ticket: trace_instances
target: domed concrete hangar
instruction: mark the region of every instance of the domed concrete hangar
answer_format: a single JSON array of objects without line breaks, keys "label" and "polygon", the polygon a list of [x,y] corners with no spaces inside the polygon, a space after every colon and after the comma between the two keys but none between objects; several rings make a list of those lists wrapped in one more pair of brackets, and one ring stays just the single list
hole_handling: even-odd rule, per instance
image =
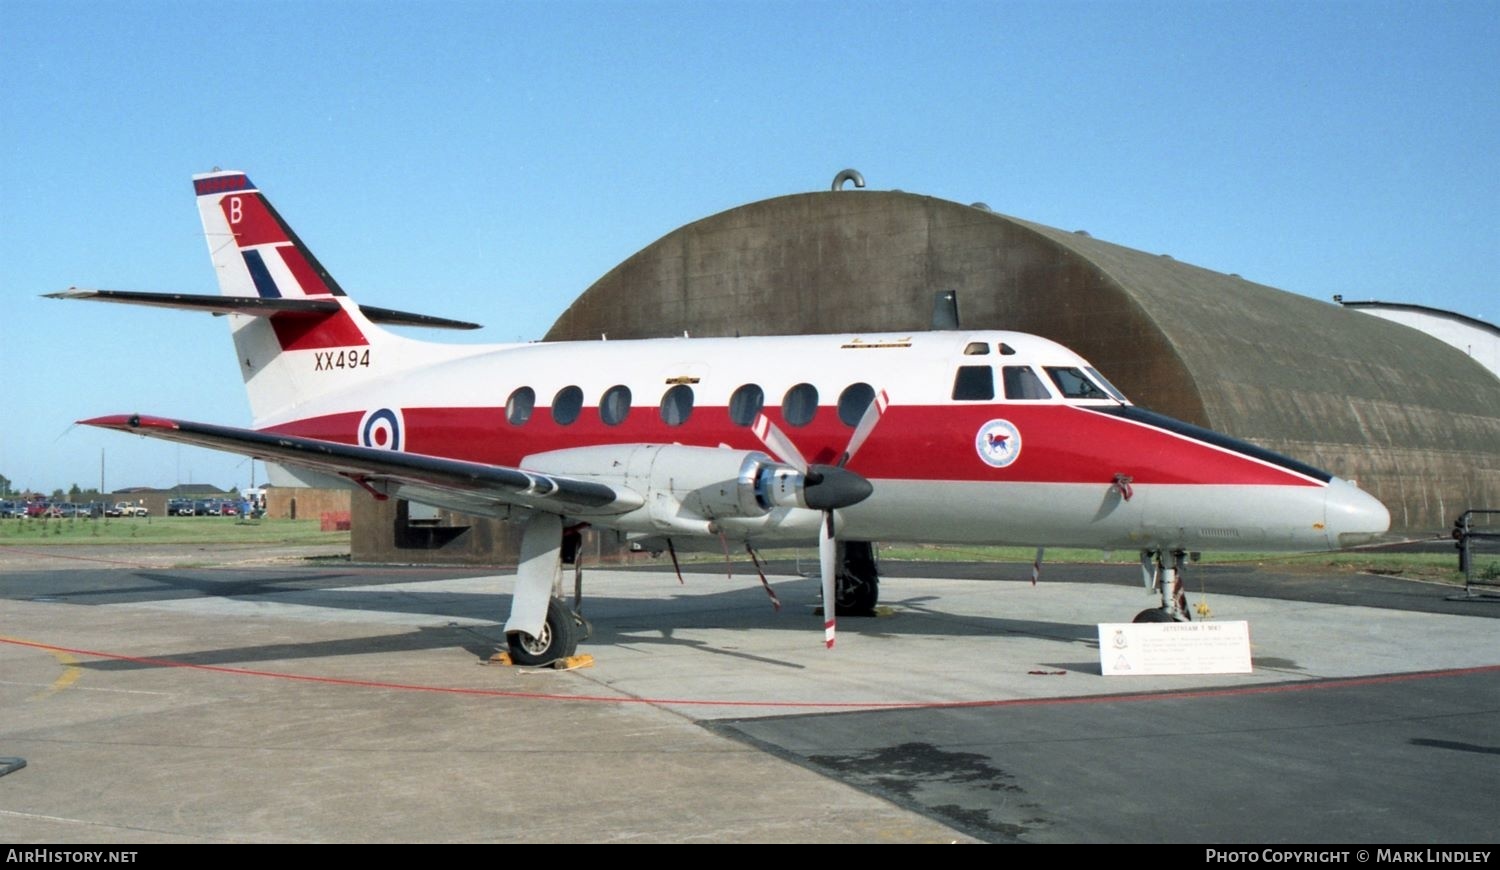
[{"label": "domed concrete hangar", "polygon": [[907,331],[930,328],[935,292],[956,290],[964,328],[1020,330],[1053,339],[1084,354],[1137,404],[1268,447],[1356,481],[1391,508],[1393,531],[1443,530],[1468,507],[1500,507],[1500,381],[1463,353],[1412,328],[1175,260],[963,204],[897,191],[837,190],[793,195],[747,204],[682,227],[632,256],[588,289],[553,326],[547,340],[735,335]]}]

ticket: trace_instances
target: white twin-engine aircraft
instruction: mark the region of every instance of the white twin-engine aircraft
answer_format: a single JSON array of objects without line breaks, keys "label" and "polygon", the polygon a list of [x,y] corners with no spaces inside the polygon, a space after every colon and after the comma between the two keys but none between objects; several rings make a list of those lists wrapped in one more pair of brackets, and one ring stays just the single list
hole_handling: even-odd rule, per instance
[{"label": "white twin-engine aircraft", "polygon": [[1080,356],[1043,337],[1002,331],[465,345],[420,342],[385,331],[380,322],[470,329],[475,325],[358,305],[348,297],[244,173],[218,171],[193,178],[201,217],[222,296],[72,289],[56,296],[227,313],[255,420],[249,429],[130,414],[81,421],[91,425],[244,454],[272,463],[273,482],[355,485],[379,498],[396,497],[476,515],[525,523],[515,595],[505,629],[516,661],[538,664],[574,653],[583,620],[554,595],[583,525],[611,531],[643,549],[739,544],[749,549],[819,543],[826,645],[835,643],[835,612],[868,613],[879,591],[872,541],[1137,549],[1161,604],[1136,618],[1155,621],[1188,619],[1178,571],[1187,552],[1213,546],[1266,550],[1330,549],[1364,542],[1389,528],[1387,508],[1346,480],[1273,452],[1136,407]]}]

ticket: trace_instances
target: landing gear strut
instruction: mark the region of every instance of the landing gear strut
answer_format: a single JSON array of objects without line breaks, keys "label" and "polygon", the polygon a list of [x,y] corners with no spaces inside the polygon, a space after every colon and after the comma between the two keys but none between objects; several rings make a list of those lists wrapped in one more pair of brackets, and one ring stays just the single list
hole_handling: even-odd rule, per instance
[{"label": "landing gear strut", "polygon": [[1168,554],[1158,550],[1143,550],[1140,557],[1145,587],[1160,592],[1161,607],[1141,611],[1134,619],[1136,623],[1188,622],[1190,618],[1186,596],[1181,582],[1181,570],[1188,554],[1182,550],[1174,550]]},{"label": "landing gear strut", "polygon": [[838,567],[835,586],[837,613],[841,616],[874,616],[879,594],[879,583],[878,568],[873,544],[869,542],[849,541],[839,542],[837,555]]}]

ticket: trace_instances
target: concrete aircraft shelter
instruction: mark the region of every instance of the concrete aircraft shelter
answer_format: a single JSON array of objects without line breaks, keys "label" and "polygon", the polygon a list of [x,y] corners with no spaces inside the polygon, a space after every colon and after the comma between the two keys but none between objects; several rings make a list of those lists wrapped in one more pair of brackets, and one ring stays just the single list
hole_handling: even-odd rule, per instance
[{"label": "concrete aircraft shelter", "polygon": [[679,228],[629,258],[588,289],[553,326],[546,340],[622,339],[656,337],[911,331],[930,328],[935,292],[956,291],[963,328],[1020,330],[1060,341],[1088,358],[1137,404],[1250,441],[1357,481],[1391,508],[1393,531],[1443,530],[1467,507],[1500,507],[1500,380],[1461,352],[1412,328],[1218,272],[972,206],[898,191],[844,190],[791,195],[741,206]]}]

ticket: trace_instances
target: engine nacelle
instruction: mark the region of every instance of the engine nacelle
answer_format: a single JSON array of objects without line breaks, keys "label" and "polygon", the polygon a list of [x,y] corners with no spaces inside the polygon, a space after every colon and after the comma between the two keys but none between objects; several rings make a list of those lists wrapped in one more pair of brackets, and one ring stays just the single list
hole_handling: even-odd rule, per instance
[{"label": "engine nacelle", "polygon": [[757,451],[742,451],[674,445],[646,447],[653,452],[647,499],[659,501],[665,496],[676,502],[682,512],[709,520],[763,516],[777,505],[761,494],[759,483],[777,466],[770,457]]},{"label": "engine nacelle", "polygon": [[644,506],[610,525],[673,532],[707,533],[709,525],[717,520],[758,518],[782,508],[808,508],[826,510],[855,503],[871,492],[869,482],[847,470],[818,466],[807,475],[758,451],[676,445],[634,444],[584,447],[547,452],[526,457],[520,467],[557,476],[591,479],[633,491],[643,497]]},{"label": "engine nacelle", "polygon": [[769,484],[783,467],[762,452],[676,445],[633,444],[574,448],[526,456],[520,467],[556,475],[592,479],[640,493],[655,524],[680,525],[668,519],[675,516],[690,521],[698,532],[706,520],[763,516],[777,506],[796,506],[797,481],[782,479],[774,488]]}]

